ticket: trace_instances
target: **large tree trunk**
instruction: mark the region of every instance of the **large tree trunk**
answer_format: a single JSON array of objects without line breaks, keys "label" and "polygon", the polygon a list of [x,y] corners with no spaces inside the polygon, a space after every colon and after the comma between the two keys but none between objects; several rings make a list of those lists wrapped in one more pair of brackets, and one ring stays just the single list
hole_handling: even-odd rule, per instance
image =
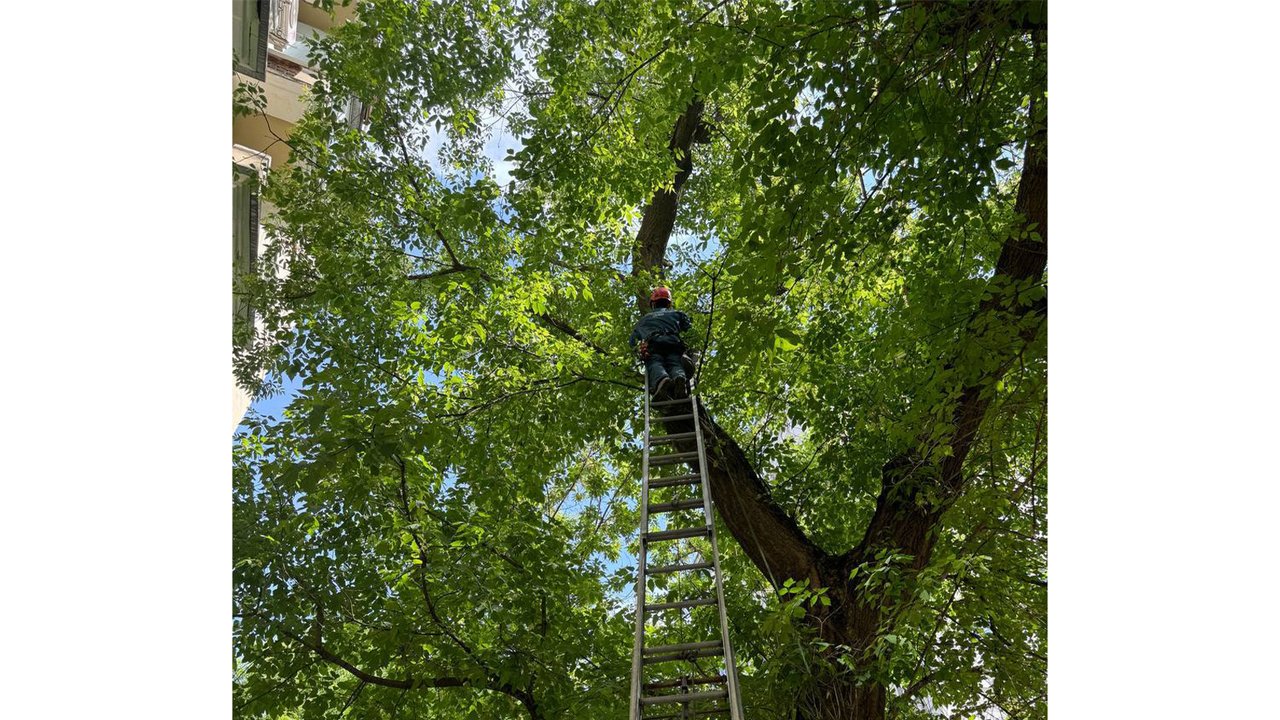
[{"label": "large tree trunk", "polygon": [[806,720],[879,720],[885,717],[886,703],[886,692],[884,686],[874,683],[859,685],[837,678],[836,680],[817,684],[797,698],[797,715]]}]

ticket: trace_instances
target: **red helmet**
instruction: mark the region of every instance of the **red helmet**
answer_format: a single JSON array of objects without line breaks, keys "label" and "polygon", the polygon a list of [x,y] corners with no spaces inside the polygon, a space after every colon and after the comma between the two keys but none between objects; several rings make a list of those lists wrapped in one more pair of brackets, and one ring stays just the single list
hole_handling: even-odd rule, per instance
[{"label": "red helmet", "polygon": [[650,302],[651,304],[660,299],[664,299],[668,301],[672,301],[672,295],[670,291],[667,287],[660,287],[653,288],[650,298]]}]

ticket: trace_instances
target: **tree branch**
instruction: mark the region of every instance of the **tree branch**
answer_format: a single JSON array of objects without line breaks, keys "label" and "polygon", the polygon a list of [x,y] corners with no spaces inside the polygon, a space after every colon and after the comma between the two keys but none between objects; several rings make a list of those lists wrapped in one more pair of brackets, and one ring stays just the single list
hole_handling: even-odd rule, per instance
[{"label": "tree branch", "polygon": [[405,279],[409,281],[420,281],[477,269],[471,266],[459,265],[448,267],[434,271],[413,274],[405,276]]},{"label": "tree branch", "polygon": [[345,670],[363,683],[403,690],[414,690],[424,688],[439,688],[460,687],[497,692],[516,699],[529,713],[532,720],[542,720],[542,713],[535,699],[531,693],[491,677],[486,682],[479,682],[472,678],[457,676],[420,677],[399,679],[386,677],[367,672],[331,652],[321,643],[308,641],[288,631],[281,631],[284,635],[310,650],[324,660]]},{"label": "tree branch", "polygon": [[[747,555],[771,583],[779,587],[789,578],[816,578],[815,568],[828,555],[808,538],[797,522],[774,501],[770,490],[736,441],[714,421],[699,399],[698,408],[703,427],[703,437],[708,465],[707,474],[713,501],[727,527]],[[692,432],[692,420],[667,422],[667,433]],[[681,452],[696,451],[695,441],[675,443]]]},{"label": "tree branch", "polygon": [[389,678],[367,672],[331,652],[322,644],[306,640],[287,630],[280,630],[283,634],[314,653],[322,659],[345,670],[361,681],[368,684],[400,689],[415,689],[425,687],[465,687],[473,685],[473,681],[467,678],[454,676],[447,676],[427,678],[407,678],[403,679]]},{"label": "tree branch", "polygon": [[560,318],[547,313],[541,313],[534,316],[554,328],[585,345],[599,354],[607,357],[609,354],[606,350],[574,329],[568,322]]}]

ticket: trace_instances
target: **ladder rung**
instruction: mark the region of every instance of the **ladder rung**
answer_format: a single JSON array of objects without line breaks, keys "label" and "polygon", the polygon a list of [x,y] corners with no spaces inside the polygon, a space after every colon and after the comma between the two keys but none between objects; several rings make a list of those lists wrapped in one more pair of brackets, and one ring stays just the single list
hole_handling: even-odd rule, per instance
[{"label": "ladder rung", "polygon": [[657,488],[685,484],[694,484],[701,480],[701,476],[699,473],[692,473],[683,475],[660,478],[654,478],[650,479],[649,484],[650,488]]},{"label": "ladder rung", "polygon": [[686,414],[667,416],[658,416],[659,420],[666,421],[689,420],[693,418],[693,413],[688,413],[690,414]]},{"label": "ladder rung", "polygon": [[647,655],[670,653],[676,653],[694,650],[700,650],[710,648],[721,647],[722,643],[718,640],[664,645],[658,645],[643,648],[642,654]]},{"label": "ladder rung", "polygon": [[725,653],[723,647],[717,646],[718,647],[686,651],[665,655],[646,657],[642,658],[642,664],[646,665],[666,662],[694,660],[698,658],[722,656]]},{"label": "ladder rung", "polygon": [[717,708],[705,709],[699,710],[689,709],[687,713],[679,713],[659,715],[651,715],[641,716],[640,720],[685,720],[706,715],[721,714],[729,713],[730,708],[726,706]]},{"label": "ladder rung", "polygon": [[677,694],[661,696],[640,697],[641,706],[662,704],[683,703],[723,699],[728,697],[727,690],[714,690],[693,693]]},{"label": "ladder rung", "polygon": [[647,511],[651,514],[657,514],[704,507],[704,502],[703,498],[694,498],[666,503],[650,505]]},{"label": "ladder rung", "polygon": [[682,403],[688,403],[691,399],[691,397],[683,397],[685,398],[680,398],[657,401],[651,401],[650,405],[654,407],[660,407],[674,405]]},{"label": "ladder rung", "polygon": [[692,678],[680,678],[671,680],[647,683],[642,686],[645,691],[649,691],[674,687],[714,684],[723,684],[727,682],[727,678],[724,674],[723,675],[711,676]]},{"label": "ladder rung", "polygon": [[702,598],[702,599],[652,604],[643,606],[646,612],[652,611],[674,609],[681,609],[702,606],[716,605],[717,601],[715,598]]},{"label": "ladder rung", "polygon": [[707,537],[710,535],[710,527],[693,528],[683,528],[645,533],[642,535],[646,542],[673,540],[700,536]]},{"label": "ladder rung", "polygon": [[686,571],[705,569],[713,569],[713,564],[709,562],[700,562],[702,563],[680,564],[658,566],[651,568],[646,568],[646,575],[664,574],[673,572]]},{"label": "ladder rung", "polygon": [[671,464],[684,463],[690,460],[697,460],[698,454],[696,451],[690,452],[667,454],[649,457],[649,463],[650,467],[666,465]]},{"label": "ladder rung", "polygon": [[650,437],[650,445],[658,443],[666,442],[683,439],[691,439],[695,437],[695,432],[683,432],[685,433],[680,433]]}]

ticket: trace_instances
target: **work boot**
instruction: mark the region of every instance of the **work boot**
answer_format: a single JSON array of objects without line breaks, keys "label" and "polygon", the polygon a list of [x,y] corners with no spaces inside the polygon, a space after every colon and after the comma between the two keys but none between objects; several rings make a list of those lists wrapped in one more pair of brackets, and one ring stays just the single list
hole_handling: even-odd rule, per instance
[{"label": "work boot", "polygon": [[687,398],[689,394],[688,378],[681,377],[673,380],[673,388],[672,393],[674,398]]},{"label": "work boot", "polygon": [[696,365],[697,359],[693,353],[686,353],[679,358],[686,375],[692,375],[696,370]]},{"label": "work boot", "polygon": [[665,393],[669,388],[672,380],[668,377],[662,377],[659,381],[653,391],[652,396],[655,400],[661,400],[666,399]]}]

